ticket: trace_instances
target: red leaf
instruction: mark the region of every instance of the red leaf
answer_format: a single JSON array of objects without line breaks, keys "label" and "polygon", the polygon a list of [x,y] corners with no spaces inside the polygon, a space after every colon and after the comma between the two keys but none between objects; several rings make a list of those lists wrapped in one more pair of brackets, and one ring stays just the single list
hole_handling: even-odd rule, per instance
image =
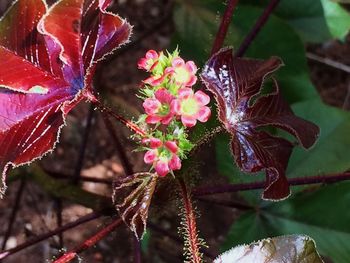
[{"label": "red leaf", "polygon": [[96,65],[107,54],[128,41],[131,29],[130,25],[126,21],[115,15],[105,11],[111,0],[60,0],[48,10],[44,0],[17,0],[0,21],[0,169],[4,180],[10,165],[17,166],[30,162],[53,149],[66,115],[75,105],[83,99],[93,99],[91,84]]},{"label": "red leaf", "polygon": [[319,133],[319,128],[312,123],[295,116],[289,106],[282,98],[276,80],[272,78],[274,89],[269,95],[261,95],[263,80],[283,64],[279,58],[273,57],[265,61],[261,60],[234,58],[231,49],[222,49],[208,61],[202,73],[202,78],[206,86],[215,96],[217,101],[220,120],[232,135],[231,148],[237,164],[244,172],[254,173],[262,170],[266,170],[266,186],[262,198],[276,200],[283,199],[289,196],[290,192],[285,173],[290,155],[294,144],[283,138],[276,137],[261,129],[261,127],[272,126],[282,129],[294,135],[304,148],[310,148],[315,142]]}]

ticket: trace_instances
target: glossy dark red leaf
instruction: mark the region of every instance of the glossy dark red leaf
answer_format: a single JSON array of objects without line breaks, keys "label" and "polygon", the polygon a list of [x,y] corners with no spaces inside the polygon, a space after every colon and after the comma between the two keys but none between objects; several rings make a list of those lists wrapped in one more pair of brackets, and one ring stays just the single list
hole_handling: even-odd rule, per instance
[{"label": "glossy dark red leaf", "polygon": [[113,201],[121,217],[128,226],[134,233],[137,238],[141,239],[146,230],[146,225],[148,216],[148,212],[151,202],[154,191],[157,183],[158,175],[150,173],[137,173],[132,175],[119,179],[115,182],[113,192]]},{"label": "glossy dark red leaf", "polygon": [[48,9],[47,4],[42,0],[17,0],[0,21],[0,168],[4,182],[6,173],[10,166],[18,166],[32,161],[53,149],[55,143],[58,139],[59,130],[63,126],[66,114],[79,102],[84,99],[93,100],[91,84],[94,71],[98,62],[106,55],[122,44],[128,41],[131,29],[130,25],[118,16],[105,11],[111,0],[61,0]]},{"label": "glossy dark red leaf", "polygon": [[262,170],[266,170],[266,185],[263,195],[263,199],[279,200],[288,197],[290,192],[285,172],[292,149],[295,144],[283,138],[276,137],[265,131],[262,127],[272,126],[282,129],[293,135],[304,148],[310,148],[315,142],[319,133],[319,128],[310,122],[295,116],[288,104],[284,101],[280,93],[277,81],[272,77],[273,89],[269,94],[262,94],[263,81],[267,78],[283,64],[279,58],[273,57],[267,60],[260,60],[241,58],[234,58],[231,49],[223,49],[212,56],[205,66],[201,76],[206,86],[215,96],[218,108],[218,117],[232,137],[231,146],[235,161],[243,172],[254,173]]}]

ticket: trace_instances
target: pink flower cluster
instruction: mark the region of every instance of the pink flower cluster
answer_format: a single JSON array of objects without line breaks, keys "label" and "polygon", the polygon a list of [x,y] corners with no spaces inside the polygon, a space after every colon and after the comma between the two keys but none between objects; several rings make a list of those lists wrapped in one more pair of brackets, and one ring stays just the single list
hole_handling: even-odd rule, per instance
[{"label": "pink flower cluster", "polygon": [[[211,112],[209,107],[210,97],[202,91],[193,91],[192,86],[196,84],[197,80],[196,74],[198,69],[193,61],[185,62],[179,55],[177,49],[171,54],[162,52],[158,53],[153,50],[149,50],[144,57],[139,60],[138,67],[150,73],[149,77],[143,81],[144,86],[141,92],[144,96],[143,108],[146,114],[142,120],[148,125],[153,124],[157,126],[162,125],[167,126],[167,134],[163,134],[162,139],[150,134],[149,139],[143,141],[148,147],[144,159],[145,163],[151,164],[159,176],[164,176],[170,172],[181,168],[181,161],[179,156],[185,156],[187,149],[183,149],[178,145],[189,145],[186,134],[176,137],[174,131],[180,129],[183,130],[195,126],[198,121],[205,122],[209,119]],[[170,126],[175,130],[169,131]],[[169,137],[170,135],[171,139],[164,140]]]}]

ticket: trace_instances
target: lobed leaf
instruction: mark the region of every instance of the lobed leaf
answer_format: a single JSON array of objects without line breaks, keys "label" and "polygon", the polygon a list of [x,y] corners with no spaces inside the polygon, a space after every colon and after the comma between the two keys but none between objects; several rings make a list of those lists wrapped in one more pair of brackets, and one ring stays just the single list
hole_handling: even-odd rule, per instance
[{"label": "lobed leaf", "polygon": [[264,239],[249,245],[238,246],[224,253],[217,258],[213,263],[248,263],[252,262],[257,263],[283,263],[281,262],[290,263],[322,263],[323,261],[318,253],[316,249],[315,243],[309,236],[295,235],[290,235]]},{"label": "lobed leaf", "polygon": [[145,233],[148,215],[149,206],[150,206],[152,197],[156,186],[158,177],[157,174],[149,173],[137,173],[120,179],[116,181],[114,186],[113,193],[113,201],[121,217],[128,226],[134,233],[137,238],[141,239]]},{"label": "lobed leaf", "polygon": [[32,161],[53,149],[61,128],[64,124],[66,114],[79,102],[83,99],[93,100],[91,84],[96,65],[105,55],[127,41],[131,30],[130,26],[126,21],[115,15],[105,11],[106,7],[110,4],[110,0],[61,0],[48,9],[47,4],[42,0],[17,0],[0,21],[0,159],[0,166],[4,186],[1,193],[5,190],[5,178],[10,166],[18,166]]},{"label": "lobed leaf", "polygon": [[254,173],[265,169],[266,175],[266,185],[263,195],[263,199],[279,200],[288,197],[290,192],[285,172],[294,144],[283,138],[273,136],[262,128],[269,126],[280,128],[293,135],[304,148],[310,148],[315,142],[318,136],[319,130],[317,126],[294,115],[288,104],[283,100],[276,80],[272,78],[273,82],[273,91],[266,95],[262,95],[262,86],[264,79],[281,66],[282,62],[279,58],[273,57],[265,61],[260,60],[233,58],[232,49],[222,49],[207,62],[202,73],[202,79],[207,87],[215,96],[218,108],[218,117],[232,137],[231,147],[236,163],[243,172]]}]

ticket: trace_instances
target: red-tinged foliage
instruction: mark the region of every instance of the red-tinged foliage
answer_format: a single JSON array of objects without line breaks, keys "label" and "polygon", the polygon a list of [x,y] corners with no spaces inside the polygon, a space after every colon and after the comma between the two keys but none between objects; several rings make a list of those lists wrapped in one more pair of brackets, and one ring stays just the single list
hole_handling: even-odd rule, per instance
[{"label": "red-tinged foliage", "polygon": [[53,149],[54,145],[58,138],[59,130],[63,125],[66,114],[82,99],[94,100],[91,84],[96,65],[103,57],[128,40],[131,29],[130,25],[120,17],[105,11],[111,0],[61,0],[48,9],[46,3],[42,0],[17,0],[0,21],[0,167],[4,182],[7,169],[11,166],[16,166],[30,162]]},{"label": "red-tinged foliage", "polygon": [[146,230],[146,226],[148,215],[148,211],[151,203],[152,197],[156,187],[158,176],[157,174],[147,173],[138,173],[122,178],[118,179],[115,183],[113,191],[113,201],[121,217],[128,226],[134,233],[137,238],[141,239]]},{"label": "red-tinged foliage", "polygon": [[273,126],[284,130],[294,135],[304,148],[310,148],[315,142],[319,133],[319,128],[315,125],[294,115],[291,109],[281,96],[276,80],[272,78],[274,91],[266,95],[261,95],[264,79],[281,66],[282,62],[279,58],[273,57],[265,61],[261,60],[234,58],[231,49],[223,49],[210,58],[202,73],[202,78],[207,88],[215,95],[217,102],[219,119],[224,125],[227,131],[232,135],[231,147],[236,162],[242,171],[251,173],[266,170],[266,182],[263,199],[278,200],[283,199],[289,196],[290,192],[285,172],[294,144],[284,138],[276,137],[261,129],[262,127]]}]

